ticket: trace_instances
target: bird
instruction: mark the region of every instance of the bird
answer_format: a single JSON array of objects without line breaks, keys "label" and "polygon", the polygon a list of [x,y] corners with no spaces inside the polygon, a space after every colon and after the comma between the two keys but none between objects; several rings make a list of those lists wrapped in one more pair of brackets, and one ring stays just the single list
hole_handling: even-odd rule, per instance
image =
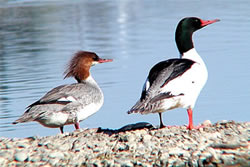
[{"label": "bird", "polygon": [[108,62],[112,62],[112,59],[103,59],[99,57],[96,53],[88,51],[84,51],[80,50],[71,59],[64,73],[65,75],[64,79],[70,77],[76,78],[77,83],[69,84],[58,86],[47,92],[44,96],[27,107],[27,109],[22,116],[12,123],[14,124],[35,121],[46,127],[51,128],[60,128],[61,134],[63,131],[64,125],[74,124],[76,130],[80,128],[80,122],[95,113],[100,109],[104,102],[104,96],[102,91],[96,82],[91,75],[90,68],[96,64]]},{"label": "bird", "polygon": [[202,89],[207,81],[208,76],[208,72],[206,66],[204,62],[197,52],[194,46],[192,38],[194,32],[210,24],[220,21],[219,19],[209,20],[203,20],[199,18],[195,17],[185,17],[178,23],[175,34],[175,39],[178,50],[180,54],[180,58],[174,58],[159,62],[151,68],[148,75],[143,87],[140,99],[136,103],[127,113],[129,114],[134,113],[148,114],[151,113],[158,113],[160,120],[160,128],[167,127],[163,124],[162,117],[163,112],[177,108],[182,108],[187,109],[189,123],[186,128],[190,130],[199,128],[199,126],[195,127],[193,124],[193,109],[195,105],[197,99]]}]

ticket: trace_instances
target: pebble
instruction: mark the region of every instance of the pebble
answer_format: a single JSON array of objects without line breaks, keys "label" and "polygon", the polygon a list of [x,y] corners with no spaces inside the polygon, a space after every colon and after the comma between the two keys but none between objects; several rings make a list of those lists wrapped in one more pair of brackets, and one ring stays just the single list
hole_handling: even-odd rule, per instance
[{"label": "pebble", "polygon": [[59,159],[63,159],[64,158],[64,154],[61,152],[53,152],[49,154],[49,157],[55,159],[55,158]]},{"label": "pebble", "polygon": [[56,164],[61,160],[59,159],[50,159],[49,162],[52,166],[56,166]]},{"label": "pebble", "polygon": [[127,131],[123,128],[121,132],[114,130],[97,131],[97,129],[83,129],[70,133],[59,134],[54,136],[40,137],[31,137],[24,139],[20,139],[16,138],[12,139],[0,137],[0,166],[63,166],[122,166],[126,167],[133,166],[184,166],[188,164],[192,166],[203,165],[204,162],[209,166],[219,166],[236,164],[240,166],[250,166],[249,157],[249,139],[250,123],[239,123],[232,121],[223,121],[213,124],[209,121],[205,121],[203,130],[196,130],[188,131],[185,126],[174,127],[158,129],[154,128],[149,129],[149,124],[142,124],[129,125]]},{"label": "pebble", "polygon": [[172,148],[169,152],[169,154],[170,156],[174,155],[178,155],[183,154],[183,150],[177,147],[176,148]]},{"label": "pebble", "polygon": [[10,144],[6,144],[6,148],[8,149],[12,149],[13,147],[14,146]]},{"label": "pebble", "polygon": [[20,152],[16,153],[14,157],[16,161],[18,161],[22,162],[28,159],[28,157],[27,153],[23,152]]},{"label": "pebble", "polygon": [[202,125],[207,126],[211,126],[212,124],[210,120],[205,120],[202,124]]},{"label": "pebble", "polygon": [[6,164],[7,160],[5,158],[1,157],[0,158],[0,166],[3,166],[3,164]]},{"label": "pebble", "polygon": [[33,156],[35,157],[30,157],[29,160],[31,162],[37,162],[41,160],[41,158],[37,156]]},{"label": "pebble", "polygon": [[152,136],[148,134],[147,134],[143,136],[143,142],[147,143],[148,141],[149,143],[152,138]]},{"label": "pebble", "polygon": [[123,160],[119,160],[118,163],[119,164],[121,164],[121,166],[126,167],[133,167],[133,164],[130,159],[121,159]]}]

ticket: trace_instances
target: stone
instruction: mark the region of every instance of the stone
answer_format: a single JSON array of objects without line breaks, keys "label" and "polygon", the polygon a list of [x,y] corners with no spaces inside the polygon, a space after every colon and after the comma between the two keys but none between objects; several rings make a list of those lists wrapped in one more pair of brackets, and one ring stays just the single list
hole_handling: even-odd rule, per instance
[{"label": "stone", "polygon": [[59,159],[50,159],[49,162],[52,166],[56,166],[56,163],[57,165],[60,160],[61,159]]},{"label": "stone", "polygon": [[16,153],[14,157],[16,161],[22,162],[28,159],[28,157],[27,153],[23,152],[19,152],[17,153]]},{"label": "stone", "polygon": [[184,151],[182,149],[178,148],[173,148],[169,151],[169,155],[177,155],[177,156],[184,153]]},{"label": "stone", "polygon": [[34,163],[40,161],[42,159],[38,156],[32,156],[34,157],[29,157],[29,161],[34,162]]},{"label": "stone", "polygon": [[146,142],[144,143],[150,142],[150,141],[152,138],[152,136],[147,134],[143,136],[143,142]]},{"label": "stone", "polygon": [[64,154],[61,152],[53,152],[49,154],[49,157],[52,158],[63,159],[64,158]]},{"label": "stone", "polygon": [[207,126],[211,126],[212,124],[210,120],[205,120],[202,124],[202,125]]},{"label": "stone", "polygon": [[6,148],[8,149],[12,149],[13,147],[13,145],[11,144],[6,144]]},{"label": "stone", "polygon": [[2,157],[0,157],[0,166],[4,166],[6,165],[3,165],[7,163],[7,159],[6,159]]},{"label": "stone", "polygon": [[23,142],[19,142],[15,145],[20,148],[25,148],[29,146],[28,143]]}]

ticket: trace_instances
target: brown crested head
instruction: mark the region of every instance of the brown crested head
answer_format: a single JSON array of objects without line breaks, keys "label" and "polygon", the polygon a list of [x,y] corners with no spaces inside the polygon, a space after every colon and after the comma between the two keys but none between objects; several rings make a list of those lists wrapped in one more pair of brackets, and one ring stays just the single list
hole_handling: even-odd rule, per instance
[{"label": "brown crested head", "polygon": [[113,61],[110,59],[102,59],[98,57],[96,53],[87,51],[78,51],[72,58],[69,63],[68,66],[68,67],[64,73],[65,75],[64,79],[65,78],[69,77],[73,77],[79,82],[80,82],[87,79],[89,77],[90,73],[90,67],[96,64],[101,63]]}]

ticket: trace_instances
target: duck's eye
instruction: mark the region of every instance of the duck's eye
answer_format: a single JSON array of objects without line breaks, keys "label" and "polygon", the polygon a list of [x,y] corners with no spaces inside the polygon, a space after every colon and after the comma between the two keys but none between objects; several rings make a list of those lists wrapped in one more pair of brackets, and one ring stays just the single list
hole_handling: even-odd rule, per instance
[{"label": "duck's eye", "polygon": [[194,25],[199,26],[201,24],[199,19],[195,19],[194,21]]},{"label": "duck's eye", "polygon": [[98,56],[94,56],[93,59],[94,61],[98,61],[99,59],[99,57]]}]

